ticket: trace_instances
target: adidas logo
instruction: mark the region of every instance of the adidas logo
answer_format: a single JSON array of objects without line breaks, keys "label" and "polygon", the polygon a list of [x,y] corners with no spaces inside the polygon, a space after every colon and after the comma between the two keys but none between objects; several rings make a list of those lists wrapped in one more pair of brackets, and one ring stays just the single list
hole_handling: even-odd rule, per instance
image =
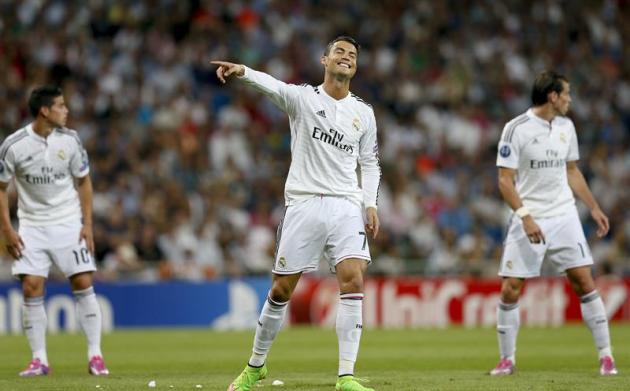
[{"label": "adidas logo", "polygon": [[537,138],[534,139],[532,144],[538,144],[539,142]]},{"label": "adidas logo", "polygon": [[320,110],[322,111],[317,111],[316,114],[324,118],[326,118],[326,115],[324,110]]}]

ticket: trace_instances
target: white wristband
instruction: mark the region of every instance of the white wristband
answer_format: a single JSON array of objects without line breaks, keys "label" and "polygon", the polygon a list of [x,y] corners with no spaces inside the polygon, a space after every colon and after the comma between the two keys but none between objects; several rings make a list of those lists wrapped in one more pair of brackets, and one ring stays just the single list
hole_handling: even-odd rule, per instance
[{"label": "white wristband", "polygon": [[522,219],[523,218],[529,215],[530,215],[530,211],[524,206],[522,206],[515,211],[515,214]]}]

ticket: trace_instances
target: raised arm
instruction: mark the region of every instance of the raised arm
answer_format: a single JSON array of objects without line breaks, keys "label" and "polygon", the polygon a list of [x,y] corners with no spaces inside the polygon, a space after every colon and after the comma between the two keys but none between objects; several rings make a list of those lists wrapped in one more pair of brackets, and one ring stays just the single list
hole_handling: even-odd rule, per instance
[{"label": "raised arm", "polygon": [[229,62],[223,61],[211,61],[211,63],[218,66],[216,73],[219,80],[224,84],[227,83],[225,79],[233,74],[239,77],[243,76],[245,72],[245,66],[241,64],[237,64]]},{"label": "raised arm", "polygon": [[598,225],[597,236],[601,237],[605,236],[609,230],[609,221],[607,217],[603,212],[594,197],[582,173],[578,166],[576,161],[567,161],[567,177],[569,185],[573,192],[589,209],[592,217]]},{"label": "raised arm", "polygon": [[289,116],[293,116],[297,109],[298,95],[297,86],[285,83],[263,72],[254,70],[242,64],[238,64],[224,61],[211,61],[211,63],[218,66],[216,73],[219,80],[224,84],[229,76],[234,75],[247,84],[269,97],[282,111],[286,112]]}]

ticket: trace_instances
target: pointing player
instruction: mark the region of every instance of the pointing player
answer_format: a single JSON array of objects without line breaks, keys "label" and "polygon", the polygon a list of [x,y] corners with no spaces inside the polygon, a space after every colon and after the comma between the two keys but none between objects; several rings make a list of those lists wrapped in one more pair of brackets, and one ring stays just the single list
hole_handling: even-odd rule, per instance
[{"label": "pointing player", "polygon": [[[220,61],[212,61],[218,66],[217,75],[222,83],[231,74],[268,96],[290,118],[292,160],[285,187],[286,212],[278,231],[272,286],[259,318],[253,345],[253,352],[244,370],[227,388],[231,391],[246,391],[267,374],[266,357],[285,316],[287,304],[302,274],[316,270],[322,255],[336,273],[340,291],[336,326],[339,348],[339,365],[336,391],[370,391],[354,378],[354,367],[358,352],[362,328],[363,276],[371,257],[367,243],[368,235],[376,238],[379,228],[376,205],[380,174],[375,117],[371,107],[349,91],[350,81],[356,72],[359,45],[352,37],[341,36],[329,43],[321,60],[324,70],[324,82],[318,86],[285,84],[264,73],[253,70],[243,65]],[[356,173],[357,161],[361,169],[360,187]]]},{"label": "pointing player", "polygon": [[[109,373],[103,362],[100,343],[101,337],[101,313],[92,284],[92,274],[96,270],[92,256],[94,249],[92,230],[92,186],[89,174],[88,157],[75,130],[65,128],[68,112],[61,90],[57,87],[45,86],[33,90],[28,103],[31,114],[35,117],[33,122],[7,137],[0,147],[0,193],[1,229],[6,241],[9,254],[15,259],[12,268],[12,274],[20,279],[24,298],[23,313],[23,327],[32,351],[32,362],[19,376],[47,375],[50,370],[47,357],[45,336],[47,321],[44,305],[44,285],[52,263],[56,264],[69,280],[75,298],[78,321],[87,338],[88,346],[88,372],[93,375],[105,375]],[[13,177],[18,195],[19,232],[13,229],[9,215],[7,187]]]},{"label": "pointing player", "polygon": [[505,240],[499,275],[503,277],[500,302],[497,311],[497,325],[500,360],[490,375],[508,375],[514,373],[516,342],[519,325],[518,299],[525,279],[539,276],[543,260],[550,262],[559,270],[565,272],[573,289],[580,299],[582,316],[593,336],[599,353],[600,375],[617,375],[611,349],[608,322],[603,302],[597,291],[591,274],[592,258],[575,205],[574,193],[589,208],[598,228],[597,233],[599,237],[605,236],[609,229],[609,221],[593,196],[577,164],[579,157],[577,136],[573,122],[566,117],[571,101],[569,84],[566,78],[553,72],[545,71],[536,76],[532,91],[532,108],[506,124],[498,146],[499,188],[504,199],[514,211]]}]

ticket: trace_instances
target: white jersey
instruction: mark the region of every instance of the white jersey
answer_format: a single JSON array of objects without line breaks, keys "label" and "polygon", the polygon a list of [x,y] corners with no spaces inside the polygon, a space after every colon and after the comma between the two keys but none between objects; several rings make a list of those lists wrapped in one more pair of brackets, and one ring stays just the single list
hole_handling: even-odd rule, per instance
[{"label": "white jersey", "polygon": [[[317,195],[328,195],[345,197],[365,207],[376,207],[380,173],[378,158],[377,129],[373,110],[369,105],[351,93],[341,100],[337,100],[328,95],[321,86],[287,84],[274,78],[269,75],[246,67],[243,80],[271,98],[274,103],[289,116],[291,133],[291,145],[292,159],[285,187],[285,204],[291,205]],[[361,167],[361,188],[356,173],[357,161]]]},{"label": "white jersey", "polygon": [[15,176],[18,195],[18,216],[20,225],[41,226],[57,224],[72,220],[81,221],[81,209],[78,194],[74,186],[74,177],[83,177],[89,174],[89,166],[87,154],[82,145],[76,131],[65,128],[57,128],[45,139],[34,132],[31,123],[6,138],[0,147],[0,181],[7,183]]},{"label": "white jersey", "polygon": [[503,131],[498,147],[497,166],[509,168],[517,170],[516,189],[525,207],[529,209],[534,218],[551,217],[567,213],[575,207],[575,199],[568,183],[566,162],[579,160],[579,154],[577,136],[573,122],[568,117],[555,117],[551,123],[537,116],[530,110],[507,123]]}]

